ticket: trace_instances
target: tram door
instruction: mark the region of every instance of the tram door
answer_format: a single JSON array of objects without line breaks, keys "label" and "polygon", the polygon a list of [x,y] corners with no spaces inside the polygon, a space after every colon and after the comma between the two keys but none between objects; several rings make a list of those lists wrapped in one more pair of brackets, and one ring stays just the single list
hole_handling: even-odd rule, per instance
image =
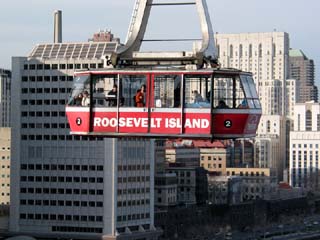
[{"label": "tram door", "polygon": [[182,134],[182,90],[181,86],[182,82],[181,75],[179,74],[152,74],[151,79],[150,111],[150,133],[164,134]]},{"label": "tram door", "polygon": [[149,90],[149,75],[143,75],[145,74],[138,75],[119,75],[119,86],[120,84],[119,92],[120,98],[118,122],[118,132],[123,133],[147,133],[149,126],[148,106]]},{"label": "tram door", "polygon": [[184,133],[190,135],[211,135],[211,105],[210,101],[211,97],[211,86],[212,82],[211,79],[211,75],[197,75],[189,74],[184,76],[184,113],[183,117],[184,129]]}]

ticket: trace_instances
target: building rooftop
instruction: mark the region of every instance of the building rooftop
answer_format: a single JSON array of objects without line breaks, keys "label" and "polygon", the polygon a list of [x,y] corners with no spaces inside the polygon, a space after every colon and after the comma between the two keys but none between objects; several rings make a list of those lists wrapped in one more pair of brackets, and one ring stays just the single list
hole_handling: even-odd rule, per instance
[{"label": "building rooftop", "polygon": [[34,47],[29,56],[30,58],[53,59],[99,59],[103,56],[111,53],[115,51],[118,46],[117,42],[86,42],[82,43],[62,43],[42,44],[38,44]]},{"label": "building rooftop", "polygon": [[200,140],[197,140],[193,141],[194,146],[198,148],[225,148],[227,147],[223,142],[219,141],[212,141],[214,142],[208,141]]},{"label": "building rooftop", "polygon": [[304,57],[302,58],[307,59],[306,55],[304,54],[302,50],[298,49],[290,49],[289,52],[289,56],[292,57]]},{"label": "building rooftop", "polygon": [[217,140],[212,142],[207,140],[167,140],[166,145],[167,149],[170,148],[225,148],[229,145],[225,143],[225,142]]}]

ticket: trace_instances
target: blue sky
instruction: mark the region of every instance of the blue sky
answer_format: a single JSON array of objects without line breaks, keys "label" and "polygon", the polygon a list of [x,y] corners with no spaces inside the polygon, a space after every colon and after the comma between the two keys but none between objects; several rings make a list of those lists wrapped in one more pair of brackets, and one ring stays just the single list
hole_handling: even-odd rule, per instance
[{"label": "blue sky", "polygon": [[[1,31],[0,38],[0,68],[11,69],[11,56],[24,56],[29,54],[35,44],[39,43],[52,42],[53,38],[53,11],[59,9],[63,11],[63,42],[75,42],[86,41],[92,34],[100,29],[109,29],[124,42],[131,16],[134,0],[92,0],[88,1],[82,0],[11,0],[1,2],[0,27]],[[290,44],[292,48],[302,49],[307,56],[315,61],[316,67],[316,76],[317,84],[320,85],[320,29],[318,25],[320,21],[320,0],[270,0],[266,1],[256,0],[207,0],[214,31],[221,33],[264,32],[268,32],[276,30],[288,32],[290,37]],[[166,7],[158,7],[153,11],[147,31],[147,38],[172,38],[176,37],[189,38],[196,38],[200,36],[197,15],[192,6],[170,8]],[[152,48],[147,44],[144,48]]]}]

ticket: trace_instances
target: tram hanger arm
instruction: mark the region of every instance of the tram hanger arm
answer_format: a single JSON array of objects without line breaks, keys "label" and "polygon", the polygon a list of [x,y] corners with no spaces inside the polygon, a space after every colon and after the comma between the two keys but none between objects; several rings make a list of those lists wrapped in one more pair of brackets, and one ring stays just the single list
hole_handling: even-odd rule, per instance
[{"label": "tram hanger arm", "polygon": [[177,3],[156,3],[148,4],[148,6],[164,6],[169,5],[167,6],[174,5],[194,5],[197,3],[195,2],[179,2]]}]

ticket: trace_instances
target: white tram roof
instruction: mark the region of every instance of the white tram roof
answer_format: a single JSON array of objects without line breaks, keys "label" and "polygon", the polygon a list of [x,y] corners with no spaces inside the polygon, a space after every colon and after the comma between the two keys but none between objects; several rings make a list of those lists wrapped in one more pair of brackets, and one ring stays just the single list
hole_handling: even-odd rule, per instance
[{"label": "white tram roof", "polygon": [[158,67],[160,68],[154,67],[138,67],[136,68],[132,67],[129,67],[125,68],[113,68],[85,70],[79,70],[74,72],[75,75],[82,75],[91,74],[95,75],[104,74],[116,74],[120,73],[124,74],[128,73],[143,74],[152,72],[155,73],[183,73],[187,74],[189,73],[210,74],[214,72],[218,74],[232,75],[243,74],[247,74],[252,75],[252,73],[248,72],[240,71],[242,70],[228,68],[224,69],[220,68],[215,68],[193,69],[189,69],[173,67]]}]

